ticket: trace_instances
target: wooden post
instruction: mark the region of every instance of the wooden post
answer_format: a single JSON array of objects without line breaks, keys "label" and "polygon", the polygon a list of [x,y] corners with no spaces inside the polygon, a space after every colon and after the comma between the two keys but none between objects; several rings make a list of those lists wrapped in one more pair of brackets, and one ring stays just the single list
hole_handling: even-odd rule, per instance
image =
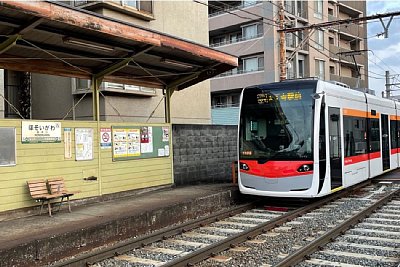
[{"label": "wooden post", "polygon": [[232,182],[235,186],[237,183],[237,172],[236,174],[237,168],[237,161],[233,161],[231,164],[232,176]]}]

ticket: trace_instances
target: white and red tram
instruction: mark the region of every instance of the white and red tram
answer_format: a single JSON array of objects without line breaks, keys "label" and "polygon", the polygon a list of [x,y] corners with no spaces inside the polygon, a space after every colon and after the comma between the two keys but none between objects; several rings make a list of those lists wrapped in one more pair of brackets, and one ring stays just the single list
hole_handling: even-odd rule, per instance
[{"label": "white and red tram", "polygon": [[239,171],[238,180],[241,193],[264,196],[285,197],[304,197],[309,198],[323,196],[400,167],[399,163],[400,102],[379,97],[347,88],[333,83],[316,80],[294,80],[248,87],[243,90],[241,98],[238,144],[239,150]]}]

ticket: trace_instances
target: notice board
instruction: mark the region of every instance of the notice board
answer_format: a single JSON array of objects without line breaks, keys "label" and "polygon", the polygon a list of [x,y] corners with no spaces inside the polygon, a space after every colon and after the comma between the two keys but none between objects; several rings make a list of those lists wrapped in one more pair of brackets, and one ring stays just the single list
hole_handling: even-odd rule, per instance
[{"label": "notice board", "polygon": [[170,154],[170,126],[112,126],[112,155],[113,161],[139,159],[162,157],[168,157]]}]

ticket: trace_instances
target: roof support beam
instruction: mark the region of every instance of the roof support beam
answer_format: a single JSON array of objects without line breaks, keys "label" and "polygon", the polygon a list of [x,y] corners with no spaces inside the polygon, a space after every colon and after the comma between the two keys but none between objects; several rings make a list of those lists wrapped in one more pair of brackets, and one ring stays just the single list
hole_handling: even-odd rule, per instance
[{"label": "roof support beam", "polygon": [[109,75],[129,65],[129,64],[133,59],[135,57],[153,48],[153,46],[151,45],[147,45],[147,46],[139,51],[116,63],[110,66],[96,74],[94,74],[94,78],[97,79],[101,79],[101,80],[105,77],[103,76]]},{"label": "roof support beam", "polygon": [[[200,71],[194,73],[183,77],[176,80],[175,80],[167,85],[168,88],[174,88],[174,90],[179,88],[180,85],[197,78],[202,72]],[[172,93],[171,94],[172,96]]]},{"label": "roof support beam", "polygon": [[93,106],[92,104],[93,112],[93,120],[96,121],[100,121],[100,117],[99,98],[99,89],[101,82],[98,78],[97,80],[94,75],[93,75],[91,79],[91,84],[92,98]]},{"label": "roof support beam", "polygon": [[14,34],[18,34],[22,35],[32,30],[37,26],[41,24],[41,21],[42,23],[44,19],[42,18],[38,18],[25,25],[24,25],[19,28],[15,30]]},{"label": "roof support beam", "polygon": [[165,122],[167,123],[171,123],[171,99],[172,95],[179,86],[180,85],[184,83],[197,78],[201,73],[200,71],[195,73],[194,73],[176,80],[172,82],[167,85],[164,94],[165,114]]},{"label": "roof support beam", "polygon": [[145,47],[136,53],[116,63],[111,65],[99,72],[93,75],[92,74],[91,81],[93,105],[93,120],[99,121],[100,119],[99,102],[99,89],[104,77],[113,73],[127,66],[132,61],[134,57],[146,52],[147,51],[153,48],[153,46],[151,45],[146,45]]},{"label": "roof support beam", "polygon": [[0,54],[4,53],[12,47],[16,45],[17,39],[18,41],[21,37],[20,35],[16,34],[11,36],[6,40],[2,43],[0,45]]},{"label": "roof support beam", "polygon": [[165,113],[165,123],[171,123],[171,97],[176,88],[172,87],[166,87],[164,94]]}]

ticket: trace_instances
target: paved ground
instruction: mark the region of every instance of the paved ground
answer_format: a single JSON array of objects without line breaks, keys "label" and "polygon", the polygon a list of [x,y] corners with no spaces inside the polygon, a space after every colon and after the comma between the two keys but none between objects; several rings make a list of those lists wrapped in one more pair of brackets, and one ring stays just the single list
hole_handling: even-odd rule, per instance
[{"label": "paved ground", "polygon": [[144,194],[74,207],[69,214],[66,204],[61,211],[56,213],[50,218],[46,212],[39,215],[0,221],[0,255],[1,261],[0,266],[39,266],[48,261],[112,241],[121,240],[129,236],[139,235],[143,233],[206,214],[230,206],[238,199],[238,188],[229,184],[218,184],[216,185],[201,185],[176,188],[171,188],[150,192]]}]

